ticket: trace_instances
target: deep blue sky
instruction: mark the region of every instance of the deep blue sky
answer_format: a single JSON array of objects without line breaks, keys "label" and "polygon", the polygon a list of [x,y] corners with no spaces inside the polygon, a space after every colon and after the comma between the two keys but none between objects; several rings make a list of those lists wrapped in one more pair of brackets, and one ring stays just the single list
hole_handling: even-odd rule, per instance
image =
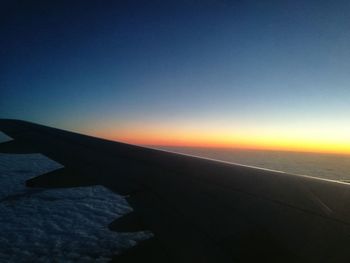
[{"label": "deep blue sky", "polygon": [[201,131],[216,134],[271,134],[275,130],[289,138],[295,134],[303,139],[315,136],[320,139],[334,137],[349,139],[350,87],[350,1],[184,1],[5,1],[1,7],[1,40],[0,117],[23,119],[89,133],[96,133],[100,129],[107,129],[118,137],[118,131],[146,129],[149,134],[182,129],[181,133]]}]

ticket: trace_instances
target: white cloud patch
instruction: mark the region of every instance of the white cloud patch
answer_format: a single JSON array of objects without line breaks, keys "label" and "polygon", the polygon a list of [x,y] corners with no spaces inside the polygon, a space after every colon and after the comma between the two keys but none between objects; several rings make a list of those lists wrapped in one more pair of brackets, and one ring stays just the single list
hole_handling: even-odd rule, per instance
[{"label": "white cloud patch", "polygon": [[0,131],[0,143],[1,143],[13,140],[11,137]]},{"label": "white cloud patch", "polygon": [[0,262],[108,262],[113,255],[127,248],[134,246],[137,242],[151,237],[152,233],[145,231],[129,233],[119,233],[111,231],[107,228],[108,224],[117,218],[133,210],[123,197],[112,192],[102,186],[67,188],[58,189],[26,188],[25,181],[30,178],[62,167],[61,165],[40,154],[0,154]]}]

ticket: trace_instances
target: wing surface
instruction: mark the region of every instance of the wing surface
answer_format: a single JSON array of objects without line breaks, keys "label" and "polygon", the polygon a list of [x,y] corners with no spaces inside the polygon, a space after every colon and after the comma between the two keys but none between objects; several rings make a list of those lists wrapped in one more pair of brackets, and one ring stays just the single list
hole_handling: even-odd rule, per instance
[{"label": "wing surface", "polygon": [[162,151],[110,141],[18,120],[0,120],[0,130],[15,140],[0,144],[0,152],[24,153],[39,152],[64,165],[65,168],[26,181],[28,186],[43,187],[69,187],[89,185],[102,185],[120,194],[127,195],[134,212],[111,223],[110,228],[117,231],[131,231],[145,228],[153,232],[155,237],[114,260],[121,262],[128,262],[146,260],[153,262],[348,262],[350,258],[350,189],[349,184],[338,182],[259,169]]}]

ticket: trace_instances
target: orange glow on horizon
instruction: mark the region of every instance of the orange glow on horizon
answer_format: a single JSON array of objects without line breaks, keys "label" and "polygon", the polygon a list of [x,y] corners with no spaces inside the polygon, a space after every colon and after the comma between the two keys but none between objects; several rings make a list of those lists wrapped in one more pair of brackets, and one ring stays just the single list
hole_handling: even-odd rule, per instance
[{"label": "orange glow on horizon", "polygon": [[221,132],[201,132],[197,130],[188,131],[180,130],[173,130],[171,131],[163,129],[145,129],[141,132],[139,131],[143,129],[120,129],[117,133],[114,129],[89,133],[92,135],[115,141],[138,145],[161,146],[202,147],[225,148],[256,149],[259,150],[275,150],[286,151],[309,152],[323,153],[346,154],[350,154],[350,144],[344,144],[344,137],[329,137],[312,135],[294,134],[293,135],[279,133],[271,134],[264,132],[259,133],[249,132],[242,132],[233,134]]}]

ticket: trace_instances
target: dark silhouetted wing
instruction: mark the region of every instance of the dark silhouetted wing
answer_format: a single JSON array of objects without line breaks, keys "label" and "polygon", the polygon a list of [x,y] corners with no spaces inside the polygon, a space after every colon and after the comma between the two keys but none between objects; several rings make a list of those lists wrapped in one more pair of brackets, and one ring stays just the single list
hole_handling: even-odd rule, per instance
[{"label": "dark silhouetted wing", "polygon": [[15,140],[0,144],[0,152],[40,152],[66,167],[27,181],[27,186],[54,187],[66,187],[90,185],[102,185],[120,194],[127,195],[134,212],[111,223],[110,228],[117,231],[129,231],[148,229],[154,233],[155,237],[114,260],[121,262],[141,261],[152,262],[349,262],[350,258],[350,189],[349,184],[258,169],[119,143],[16,120],[0,120],[0,129]]}]

